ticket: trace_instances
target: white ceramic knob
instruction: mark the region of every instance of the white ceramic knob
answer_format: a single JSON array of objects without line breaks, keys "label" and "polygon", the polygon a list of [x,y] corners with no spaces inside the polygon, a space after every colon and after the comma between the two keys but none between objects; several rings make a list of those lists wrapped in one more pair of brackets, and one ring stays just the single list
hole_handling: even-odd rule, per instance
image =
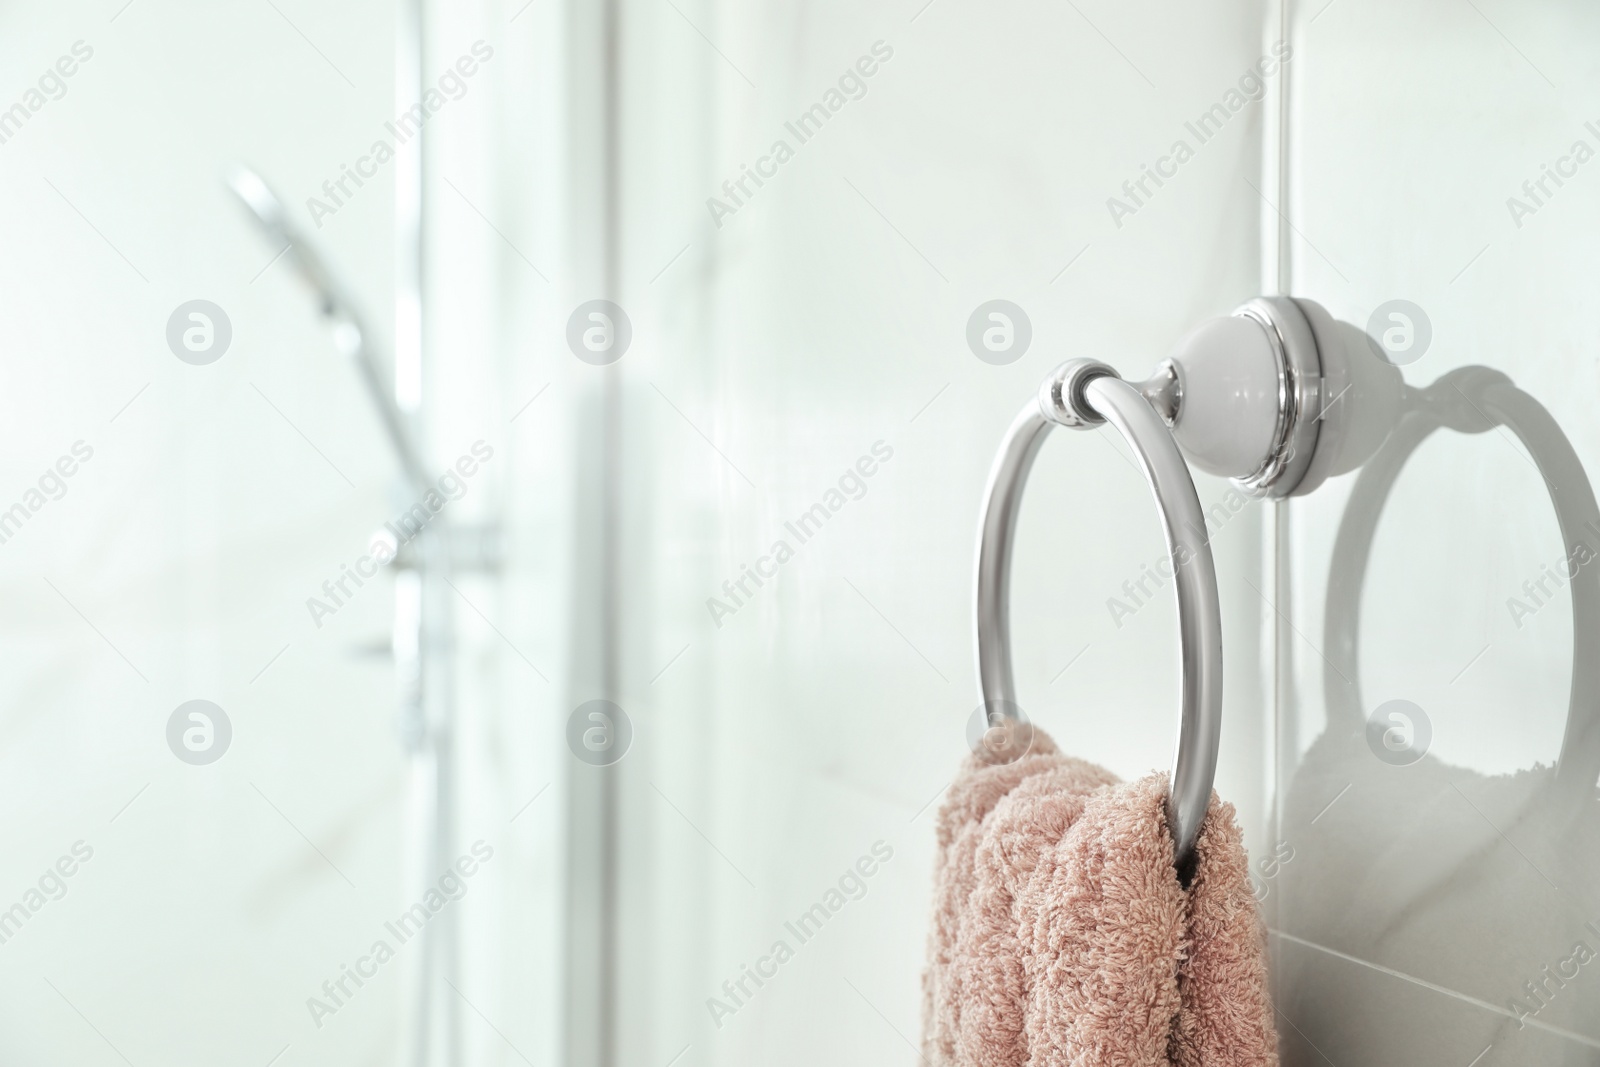
[{"label": "white ceramic knob", "polygon": [[1170,357],[1177,371],[1180,400],[1173,433],[1189,461],[1203,471],[1225,477],[1242,479],[1256,472],[1272,448],[1277,428],[1280,377],[1278,364],[1264,326],[1249,317],[1233,316],[1209,319],[1183,337]]},{"label": "white ceramic knob", "polygon": [[1381,358],[1362,330],[1336,320],[1313,301],[1271,296],[1249,301],[1232,316],[1205,321],[1181,340],[1169,360],[1177,379],[1177,404],[1171,419],[1173,433],[1187,459],[1198,469],[1229,478],[1251,495],[1275,497],[1307,494],[1328,478],[1356,469],[1383,443],[1398,416],[1404,387],[1398,367]]}]

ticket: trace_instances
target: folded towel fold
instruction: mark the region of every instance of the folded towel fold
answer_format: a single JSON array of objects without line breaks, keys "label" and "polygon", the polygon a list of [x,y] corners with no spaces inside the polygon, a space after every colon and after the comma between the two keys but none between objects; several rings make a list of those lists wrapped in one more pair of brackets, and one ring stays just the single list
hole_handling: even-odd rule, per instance
[{"label": "folded towel fold", "polygon": [[1195,874],[1187,890],[1178,883],[1165,813],[1166,775],[1122,783],[1105,769],[1064,755],[1036,728],[1027,754],[1000,764],[988,753],[969,757],[940,810],[933,921],[924,982],[924,1048],[933,1067],[1271,1067],[1277,1063],[1276,1039],[1266,981],[1264,934],[1248,877],[1247,859],[1232,808],[1213,797],[1197,843]]}]

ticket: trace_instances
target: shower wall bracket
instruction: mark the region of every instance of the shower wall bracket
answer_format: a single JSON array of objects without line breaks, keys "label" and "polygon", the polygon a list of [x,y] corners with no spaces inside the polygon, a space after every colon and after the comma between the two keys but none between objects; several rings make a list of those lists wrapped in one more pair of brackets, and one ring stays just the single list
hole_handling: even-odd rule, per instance
[{"label": "shower wall bracket", "polygon": [[[449,569],[453,574],[468,573],[496,574],[501,570],[505,555],[501,526],[496,521],[474,523],[452,523],[442,527],[442,547],[446,554]],[[401,570],[413,570],[425,565],[414,538],[400,544],[391,529],[381,528],[372,535],[371,542],[374,546],[382,544],[392,557],[389,566]]]}]

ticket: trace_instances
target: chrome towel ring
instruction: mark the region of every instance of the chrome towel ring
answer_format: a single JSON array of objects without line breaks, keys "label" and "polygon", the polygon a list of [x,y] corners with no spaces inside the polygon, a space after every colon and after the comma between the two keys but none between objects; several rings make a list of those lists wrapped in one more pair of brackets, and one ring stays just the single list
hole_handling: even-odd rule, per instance
[{"label": "chrome towel ring", "polygon": [[1003,740],[990,751],[1006,760],[1019,757],[1029,734],[1016,700],[1009,644],[1009,588],[1012,541],[1024,482],[1046,434],[1056,424],[1085,430],[1109,421],[1127,440],[1150,484],[1163,522],[1177,591],[1180,630],[1181,714],[1167,806],[1178,872],[1187,884],[1199,830],[1208,807],[1219,750],[1222,683],[1221,622],[1216,576],[1200,505],[1185,458],[1206,472],[1227,477],[1245,495],[1274,499],[1310,493],[1326,479],[1357,469],[1381,447],[1401,409],[1405,390],[1398,368],[1380,357],[1379,345],[1350,323],[1338,321],[1313,300],[1268,295],[1251,300],[1228,316],[1204,321],[1180,341],[1173,355],[1145,382],[1130,385],[1105,363],[1078,358],[1056,368],[1008,429],[989,476],[979,534],[975,606],[978,667],[985,721]]},{"label": "chrome towel ring", "polygon": [[1058,366],[1010,425],[989,476],[979,534],[976,582],[976,642],[983,707],[991,727],[1022,722],[1016,701],[1009,638],[1009,581],[1014,533],[1026,477],[1048,432],[1057,424],[1085,430],[1110,422],[1127,440],[1148,480],[1162,520],[1175,577],[1180,628],[1181,712],[1167,807],[1179,877],[1187,884],[1193,864],[1195,843],[1208,808],[1219,751],[1222,690],[1222,633],[1217,580],[1200,503],[1187,465],[1162,413],[1178,409],[1179,376],[1168,364],[1140,388],[1126,382],[1107,364],[1080,358]]}]

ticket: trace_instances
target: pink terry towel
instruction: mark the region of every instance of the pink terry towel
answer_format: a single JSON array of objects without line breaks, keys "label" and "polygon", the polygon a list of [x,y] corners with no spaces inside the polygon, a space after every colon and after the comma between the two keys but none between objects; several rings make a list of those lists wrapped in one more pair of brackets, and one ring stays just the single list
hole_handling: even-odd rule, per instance
[{"label": "pink terry towel", "polygon": [[939,814],[934,912],[924,983],[924,1047],[932,1067],[1277,1067],[1276,1038],[1266,980],[1264,934],[1248,878],[1247,859],[1232,807],[1213,796],[1197,845],[1196,875],[1186,891],[1177,880],[1165,814],[1166,775],[1123,784],[1103,768],[1061,754],[1049,737],[1035,728],[1029,753],[1007,764],[968,757]]}]

